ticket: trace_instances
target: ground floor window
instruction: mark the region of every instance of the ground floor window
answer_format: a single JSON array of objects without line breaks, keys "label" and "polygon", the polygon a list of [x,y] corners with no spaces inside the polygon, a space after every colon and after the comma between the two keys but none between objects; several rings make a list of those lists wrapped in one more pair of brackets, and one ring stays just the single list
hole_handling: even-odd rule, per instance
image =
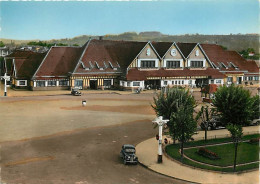
[{"label": "ground floor window", "polygon": [[104,79],[104,81],[103,85],[107,87],[110,87],[111,85],[111,79],[107,80],[108,79]]},{"label": "ground floor window", "polygon": [[228,77],[227,80],[227,82],[233,82],[233,77]]},{"label": "ground floor window", "polygon": [[250,81],[254,80],[253,79],[253,76],[249,76],[248,79]]},{"label": "ground floor window", "polygon": [[127,82],[127,87],[130,87],[131,82]]},{"label": "ground floor window", "polygon": [[259,80],[259,76],[256,76],[254,77],[256,82],[257,81]]},{"label": "ground floor window", "polygon": [[168,83],[168,81],[164,81],[164,85],[167,85]]},{"label": "ground floor window", "polygon": [[140,86],[140,82],[133,82],[133,86]]},{"label": "ground floor window", "polygon": [[17,85],[18,86],[27,86],[27,80],[18,80]]},{"label": "ground floor window", "polygon": [[36,81],[36,87],[45,87],[45,81]]},{"label": "ground floor window", "polygon": [[48,86],[56,86],[56,81],[48,81]]},{"label": "ground floor window", "polygon": [[68,86],[68,81],[66,80],[60,80],[59,82],[59,86]]},{"label": "ground floor window", "polygon": [[81,79],[77,79],[73,82],[75,82],[74,85],[74,86],[79,88],[80,89],[84,88],[83,87],[83,80]]}]

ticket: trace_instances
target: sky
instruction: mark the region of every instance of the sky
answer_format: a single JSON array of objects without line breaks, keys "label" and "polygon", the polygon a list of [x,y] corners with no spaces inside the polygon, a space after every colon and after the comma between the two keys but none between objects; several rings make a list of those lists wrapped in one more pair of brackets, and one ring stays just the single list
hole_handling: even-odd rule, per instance
[{"label": "sky", "polygon": [[164,34],[176,35],[185,34],[234,34],[259,33],[259,0],[163,0],[155,1],[62,1],[0,1],[0,38],[16,39],[23,40],[39,39],[44,40],[66,38],[71,38],[81,35],[94,35],[117,34],[128,32],[158,31]]}]

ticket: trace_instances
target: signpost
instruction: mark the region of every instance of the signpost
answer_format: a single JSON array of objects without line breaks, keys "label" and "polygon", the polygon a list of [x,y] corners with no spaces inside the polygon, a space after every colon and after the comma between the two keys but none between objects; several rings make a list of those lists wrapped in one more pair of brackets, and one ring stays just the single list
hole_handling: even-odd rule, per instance
[{"label": "signpost", "polygon": [[159,127],[159,133],[158,148],[158,157],[157,161],[158,163],[162,163],[162,133],[163,125],[167,123],[169,120],[163,120],[163,118],[164,117],[160,116],[158,117],[153,121],[151,122],[157,123]]},{"label": "signpost", "polygon": [[4,96],[7,96],[7,81],[10,81],[10,76],[7,76],[5,72],[4,76],[0,76],[2,77],[0,78],[5,80],[4,89]]}]

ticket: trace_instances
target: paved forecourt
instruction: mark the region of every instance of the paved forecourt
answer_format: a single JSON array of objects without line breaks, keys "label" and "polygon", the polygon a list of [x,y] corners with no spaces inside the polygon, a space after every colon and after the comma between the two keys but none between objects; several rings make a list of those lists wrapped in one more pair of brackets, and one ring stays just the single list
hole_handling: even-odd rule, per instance
[{"label": "paved forecourt", "polygon": [[[138,157],[139,158],[139,162],[146,166],[150,169],[162,174],[188,181],[202,183],[229,183],[254,184],[259,183],[259,171],[254,171],[238,174],[229,174],[217,172],[213,172],[199,169],[194,169],[192,168],[173,161],[165,156],[163,156],[163,163],[158,165],[157,160],[158,141],[154,137],[149,139],[138,144],[136,148]],[[217,135],[219,136],[228,134],[228,131],[225,129],[222,130],[208,131],[208,136],[212,136]],[[259,131],[259,126],[252,126],[250,127],[244,127],[242,131],[247,132],[253,131],[251,132]],[[200,131],[197,135],[194,136],[195,140],[201,139],[204,135],[204,131]]]}]

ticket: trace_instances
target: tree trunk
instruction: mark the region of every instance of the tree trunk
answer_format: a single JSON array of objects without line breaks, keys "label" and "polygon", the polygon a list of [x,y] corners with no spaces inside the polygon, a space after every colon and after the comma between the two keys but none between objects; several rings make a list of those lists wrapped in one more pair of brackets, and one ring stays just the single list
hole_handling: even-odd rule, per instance
[{"label": "tree trunk", "polygon": [[208,122],[206,122],[205,131],[205,142],[207,142],[207,134],[208,126]]},{"label": "tree trunk", "polygon": [[234,165],[234,169],[233,169],[235,173],[236,169],[236,166],[237,154],[238,142],[236,142],[235,145],[235,152]]},{"label": "tree trunk", "polygon": [[181,142],[181,161],[183,164],[183,139]]}]

